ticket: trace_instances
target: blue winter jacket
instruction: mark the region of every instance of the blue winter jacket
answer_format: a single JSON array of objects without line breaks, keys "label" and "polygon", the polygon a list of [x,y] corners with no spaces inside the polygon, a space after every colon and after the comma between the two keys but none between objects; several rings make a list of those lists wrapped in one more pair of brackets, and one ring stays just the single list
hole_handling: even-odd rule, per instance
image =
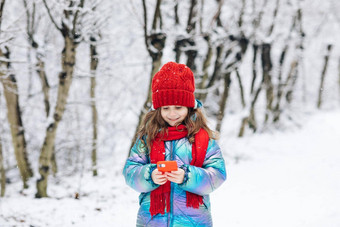
[{"label": "blue winter jacket", "polygon": [[[204,162],[202,168],[189,165],[192,159],[192,155],[191,151],[192,147],[187,138],[170,141],[165,141],[165,160],[176,160],[179,167],[185,169],[185,177],[182,184],[171,183],[171,192],[170,211],[163,214],[157,214],[152,219],[149,211],[150,207],[150,192],[160,186],[153,182],[151,175],[152,171],[156,168],[156,164],[150,164],[150,159],[147,147],[143,146],[140,140],[137,141],[131,150],[129,157],[126,162],[123,172],[126,182],[132,188],[141,193],[139,197],[140,208],[138,212],[137,221],[137,226],[159,227],[168,226],[176,226],[180,227],[189,226],[198,226],[205,227],[212,226],[212,220],[210,210],[209,194],[222,184],[226,179],[225,163],[218,145],[215,140],[210,140]],[[191,207],[186,207],[186,191],[188,191],[203,196],[203,205],[200,205],[199,209],[195,209]]]}]

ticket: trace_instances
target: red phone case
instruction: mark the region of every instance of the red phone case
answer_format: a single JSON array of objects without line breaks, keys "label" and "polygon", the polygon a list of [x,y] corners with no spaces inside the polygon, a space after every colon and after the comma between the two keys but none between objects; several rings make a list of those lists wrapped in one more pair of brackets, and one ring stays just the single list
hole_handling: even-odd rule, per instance
[{"label": "red phone case", "polygon": [[177,162],[175,161],[160,161],[158,162],[157,163],[157,169],[162,172],[166,172],[175,171],[178,169]]}]

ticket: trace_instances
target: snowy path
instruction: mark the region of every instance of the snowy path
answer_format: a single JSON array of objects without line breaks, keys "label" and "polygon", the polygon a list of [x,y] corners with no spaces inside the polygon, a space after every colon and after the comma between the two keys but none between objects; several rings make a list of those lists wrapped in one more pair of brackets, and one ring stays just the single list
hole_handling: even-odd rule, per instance
[{"label": "snowy path", "polygon": [[244,140],[232,139],[224,145],[230,149],[235,148],[244,154],[249,159],[238,164],[229,164],[228,169],[228,181],[212,195],[212,204],[215,226],[220,227],[226,226],[239,227],[261,227],[265,226],[286,227],[340,227],[340,111],[331,113],[320,113],[310,118],[306,126],[300,131],[283,134],[253,136]]}]

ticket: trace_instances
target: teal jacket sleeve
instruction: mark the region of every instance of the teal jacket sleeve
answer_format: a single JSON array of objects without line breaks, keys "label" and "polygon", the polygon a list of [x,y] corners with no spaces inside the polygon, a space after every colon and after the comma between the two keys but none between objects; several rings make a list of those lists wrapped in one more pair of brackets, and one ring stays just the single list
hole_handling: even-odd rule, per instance
[{"label": "teal jacket sleeve", "polygon": [[130,154],[126,162],[123,170],[123,174],[125,178],[126,183],[135,190],[139,192],[149,192],[153,190],[159,186],[152,181],[151,175],[152,171],[156,168],[156,164],[151,164],[149,158],[148,152],[147,151],[147,147],[142,146],[142,142],[139,140],[137,140],[130,152]]},{"label": "teal jacket sleeve", "polygon": [[222,184],[226,179],[226,175],[225,162],[222,156],[220,148],[215,140],[210,140],[207,151],[205,159],[202,167],[198,167],[190,165],[185,165],[181,167],[185,170],[185,178],[182,184],[179,184],[179,187],[186,191],[200,195],[206,195],[212,192]]}]

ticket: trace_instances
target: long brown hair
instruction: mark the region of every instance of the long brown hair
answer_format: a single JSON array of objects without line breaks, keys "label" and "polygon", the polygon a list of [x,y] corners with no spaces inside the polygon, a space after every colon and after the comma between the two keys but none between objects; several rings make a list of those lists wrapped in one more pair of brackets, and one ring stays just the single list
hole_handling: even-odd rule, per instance
[{"label": "long brown hair", "polygon": [[[142,143],[147,146],[150,151],[151,147],[151,143],[159,133],[163,136],[167,131],[169,124],[162,118],[161,113],[161,108],[158,108],[147,113],[144,117],[136,138],[140,138]],[[211,139],[218,139],[218,133],[210,129],[207,124],[207,120],[200,108],[195,109],[193,108],[188,108],[188,113],[186,117],[182,123],[187,127],[188,133],[187,137],[188,137],[190,143],[193,143],[195,134],[202,128],[206,130],[208,134]],[[146,144],[144,143],[146,139]]]}]

